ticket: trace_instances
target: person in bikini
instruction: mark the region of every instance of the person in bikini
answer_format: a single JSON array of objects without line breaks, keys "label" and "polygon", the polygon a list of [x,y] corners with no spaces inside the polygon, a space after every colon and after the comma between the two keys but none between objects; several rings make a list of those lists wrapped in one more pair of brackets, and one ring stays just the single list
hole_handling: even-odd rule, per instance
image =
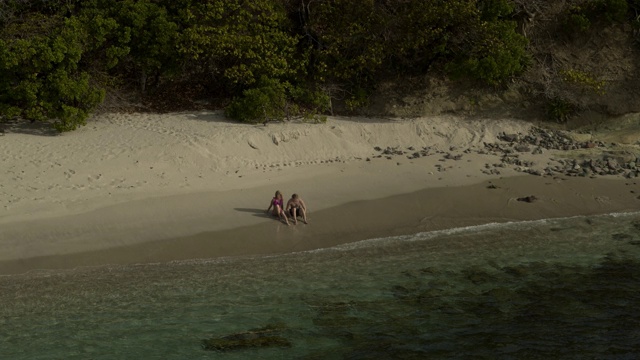
[{"label": "person in bikini", "polygon": [[281,192],[277,190],[274,197],[271,201],[269,206],[266,211],[268,214],[272,207],[273,209],[272,213],[274,216],[278,216],[281,221],[284,217],[284,222],[288,225],[290,225],[286,214],[284,210],[283,203],[283,196]]},{"label": "person in bikini", "polygon": [[308,224],[307,217],[307,209],[306,205],[302,199],[297,194],[293,194],[290,200],[288,200],[287,205],[284,212],[288,212],[294,219],[294,224],[297,224],[297,217],[300,216],[302,217],[305,224]]}]

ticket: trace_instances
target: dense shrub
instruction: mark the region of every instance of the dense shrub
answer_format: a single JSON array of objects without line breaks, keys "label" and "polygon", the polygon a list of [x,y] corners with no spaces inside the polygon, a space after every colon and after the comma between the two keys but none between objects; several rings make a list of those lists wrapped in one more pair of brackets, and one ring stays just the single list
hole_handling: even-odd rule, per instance
[{"label": "dense shrub", "polygon": [[87,38],[82,25],[76,18],[63,18],[59,16],[46,16],[36,13],[20,22],[14,22],[4,28],[0,36],[0,103],[0,117],[18,117],[33,121],[55,119],[54,126],[61,131],[72,130],[84,124],[91,110],[102,101],[104,92],[91,84],[88,73],[78,68]]},{"label": "dense shrub", "polygon": [[310,11],[307,27],[309,32],[314,39],[316,45],[314,54],[316,61],[313,72],[316,76],[315,80],[332,82],[343,83],[349,88],[368,87],[383,64],[385,57],[385,43],[382,36],[385,28],[384,18],[381,12],[377,12],[374,1],[364,1],[337,0],[321,2]]},{"label": "dense shrub", "polygon": [[451,46],[455,53],[453,59],[447,66],[449,73],[456,78],[469,78],[476,79],[491,85],[497,85],[514,76],[523,72],[530,60],[526,51],[527,39],[516,31],[517,24],[509,19],[513,9],[512,4],[503,0],[486,0],[479,3],[478,11],[470,14],[466,18],[473,21],[467,21],[462,28],[465,37],[458,37],[455,46]]},{"label": "dense shrub", "polygon": [[87,31],[91,37],[91,46],[87,51],[87,58],[93,60],[92,69],[110,70],[117,67],[116,72],[135,79],[139,86],[142,93],[146,92],[149,79],[154,80],[154,85],[158,85],[162,75],[177,71],[179,59],[175,49],[177,45],[178,31],[178,25],[164,7],[150,0],[125,0],[116,2],[104,0],[86,0],[78,13],[79,17],[87,27]]},{"label": "dense shrub", "polygon": [[546,115],[548,119],[561,123],[567,122],[571,118],[576,115],[578,109],[577,105],[566,99],[559,97],[555,97],[548,100],[546,106]]},{"label": "dense shrub", "polygon": [[185,11],[187,21],[179,38],[178,53],[188,59],[189,69],[184,69],[197,76],[205,76],[212,84],[221,86],[233,96],[238,95],[247,88],[252,86],[264,76],[268,78],[286,80],[296,78],[303,67],[304,59],[297,51],[298,37],[291,30],[285,9],[278,1],[260,0],[253,1],[229,0],[210,0],[202,2],[196,2]]},{"label": "dense shrub", "polygon": [[308,19],[305,27],[306,35],[313,37],[316,81],[340,83],[348,107],[356,107],[365,104],[371,91],[381,76],[404,76],[438,71],[444,65],[453,76],[471,78],[493,85],[498,84],[523,71],[529,59],[526,52],[526,39],[515,31],[516,23],[508,20],[513,8],[508,0],[488,0],[478,1],[462,0],[446,1],[442,0],[432,1],[426,7],[423,1],[416,0],[398,1],[360,1],[334,0],[320,3],[308,12]]},{"label": "dense shrub", "polygon": [[263,77],[258,81],[255,87],[245,90],[241,96],[234,98],[230,105],[225,109],[225,114],[230,118],[245,122],[262,122],[300,117],[305,120],[319,122],[325,119],[318,114],[326,111],[329,107],[330,100],[326,93],[321,90],[316,90],[293,86],[289,83],[284,83],[274,79]]},{"label": "dense shrub", "polygon": [[574,5],[567,10],[564,17],[561,21],[565,31],[569,36],[579,33],[583,33],[589,30],[594,22],[602,22],[606,24],[623,21],[627,18],[628,8],[627,0],[594,0],[592,1],[586,1],[578,5]]},{"label": "dense shrub", "polygon": [[245,90],[241,96],[234,99],[224,112],[228,117],[245,122],[265,122],[267,121],[281,119],[287,116],[287,96],[286,91],[290,84],[282,83],[276,80],[263,77],[258,83],[256,87]]},{"label": "dense shrub", "polygon": [[523,72],[530,60],[525,48],[527,42],[526,38],[515,32],[515,23],[505,21],[486,24],[476,31],[485,42],[473,42],[446,67],[452,75],[457,78],[464,77],[476,79],[491,85],[497,85],[514,76]]}]

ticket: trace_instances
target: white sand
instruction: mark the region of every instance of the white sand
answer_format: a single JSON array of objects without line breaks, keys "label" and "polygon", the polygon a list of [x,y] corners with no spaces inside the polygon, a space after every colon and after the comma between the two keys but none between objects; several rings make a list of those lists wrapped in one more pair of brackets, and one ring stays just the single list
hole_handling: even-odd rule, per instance
[{"label": "white sand", "polygon": [[[497,156],[463,153],[466,149],[479,150],[487,143],[496,142],[498,133],[526,133],[531,124],[513,120],[465,120],[453,117],[424,118],[407,120],[331,118],[324,125],[293,122],[264,125],[247,125],[226,121],[219,112],[164,114],[108,114],[95,117],[84,127],[74,132],[51,136],[33,134],[38,127],[10,128],[0,140],[3,171],[0,178],[0,229],[0,261],[66,254],[119,247],[275,221],[256,214],[266,209],[275,190],[281,190],[287,198],[292,192],[298,192],[309,205],[311,226],[321,226],[313,223],[313,212],[354,201],[377,199],[429,188],[469,185],[500,177],[522,175],[511,169],[502,169],[501,175],[487,175],[481,171],[486,165],[500,162]],[[375,146],[401,149],[431,147],[430,155],[416,159],[399,156],[376,158]],[[546,152],[540,155],[522,155],[535,162],[538,168],[544,168],[554,153]],[[443,159],[443,152],[463,155],[462,160]]]}]

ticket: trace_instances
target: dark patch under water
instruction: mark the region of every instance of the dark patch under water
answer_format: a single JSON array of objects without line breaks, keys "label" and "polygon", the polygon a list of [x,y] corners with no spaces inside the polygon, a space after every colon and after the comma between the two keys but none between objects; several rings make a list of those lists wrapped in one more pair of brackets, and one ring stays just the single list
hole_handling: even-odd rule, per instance
[{"label": "dark patch under water", "polygon": [[[343,342],[342,351],[332,354],[338,358],[353,359],[423,359],[427,358],[504,359],[637,359],[640,355],[640,263],[634,258],[610,254],[599,264],[588,268],[539,262],[494,268],[490,271],[470,268],[459,271],[440,273],[428,269],[406,273],[406,281],[392,286],[387,291],[393,295],[388,300],[337,302],[306,301],[317,310],[313,322],[318,328],[317,336],[331,337]],[[461,291],[454,290],[465,282],[470,283]],[[322,359],[322,354],[308,357]]]}]

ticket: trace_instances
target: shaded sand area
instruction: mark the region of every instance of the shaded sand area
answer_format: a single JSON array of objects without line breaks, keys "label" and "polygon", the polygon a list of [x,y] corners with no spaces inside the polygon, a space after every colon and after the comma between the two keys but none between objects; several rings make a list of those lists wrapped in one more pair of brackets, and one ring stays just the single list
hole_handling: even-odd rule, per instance
[{"label": "shaded sand area", "polygon": [[[19,273],[36,269],[54,269],[107,264],[122,264],[306,251],[369,238],[398,235],[486,223],[640,210],[640,178],[628,177],[629,171],[616,175],[570,176],[560,173],[547,176],[529,175],[563,162],[568,156],[585,156],[585,150],[574,151],[523,149],[516,154],[518,162],[505,162],[504,154],[486,150],[506,146],[503,134],[528,134],[532,124],[506,119],[465,119],[453,117],[402,119],[329,118],[325,125],[293,122],[262,125],[244,125],[227,121],[217,112],[171,114],[104,114],[91,119],[88,125],[74,132],[58,135],[37,127],[11,125],[0,139],[3,167],[0,182],[0,248],[0,274]],[[287,226],[264,212],[275,190],[283,191],[286,200],[293,192],[300,194],[309,207],[309,225]],[[627,159],[637,155],[638,139],[623,131]],[[590,149],[601,156],[618,145]],[[534,202],[517,200],[533,196]]]}]

